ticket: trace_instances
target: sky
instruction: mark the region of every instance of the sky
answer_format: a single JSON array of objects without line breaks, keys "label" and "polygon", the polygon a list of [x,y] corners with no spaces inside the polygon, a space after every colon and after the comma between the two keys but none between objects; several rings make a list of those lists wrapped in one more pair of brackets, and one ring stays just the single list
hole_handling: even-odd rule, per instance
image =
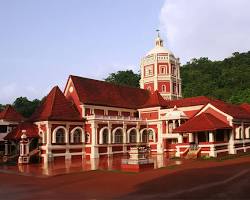
[{"label": "sky", "polygon": [[250,0],[135,0],[28,0],[0,0],[0,104],[12,103],[18,96],[25,96],[30,99],[41,98],[47,94],[53,86],[57,85],[63,90],[67,80],[70,74],[102,80],[111,73],[120,70],[131,69],[138,73],[141,58],[154,46],[155,30],[160,29],[162,38],[164,39],[165,47],[174,52],[175,56],[180,58],[183,64],[195,57],[208,57],[214,61],[229,56],[236,51],[242,52],[250,50]]}]

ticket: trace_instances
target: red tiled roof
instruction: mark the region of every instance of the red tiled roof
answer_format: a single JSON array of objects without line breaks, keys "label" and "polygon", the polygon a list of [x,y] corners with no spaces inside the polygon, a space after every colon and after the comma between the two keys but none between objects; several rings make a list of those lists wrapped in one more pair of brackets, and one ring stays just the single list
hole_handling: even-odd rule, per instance
[{"label": "red tiled roof", "polygon": [[33,121],[43,121],[47,120],[62,121],[82,121],[82,118],[81,118],[79,113],[71,102],[67,100],[62,92],[57,85],[50,92],[47,96],[43,103],[38,108],[31,117],[32,122]]},{"label": "red tiled roof", "polygon": [[182,125],[173,130],[174,133],[188,133],[197,132],[208,131],[212,131],[220,129],[232,129],[232,127],[228,124],[222,121],[211,114],[209,113],[203,113],[199,115],[192,118]]},{"label": "red tiled roof", "polygon": [[97,105],[124,108],[136,109],[142,105],[147,101],[150,94],[149,91],[142,89],[124,86],[114,84],[103,81],[96,80],[75,76],[71,75],[70,77],[75,87],[77,93],[80,100],[83,104]]},{"label": "red tiled roof", "polygon": [[4,120],[9,121],[19,122],[24,120],[24,117],[13,108],[13,107],[9,105],[1,112],[0,113],[0,120]]},{"label": "red tiled roof", "polygon": [[211,99],[207,97],[203,96],[197,96],[199,97],[194,97],[186,98],[175,100],[169,100],[165,101],[168,103],[166,103],[168,108],[172,108],[176,106],[179,107],[198,106],[196,105],[205,105],[211,101]]},{"label": "red tiled roof", "polygon": [[250,113],[250,104],[246,103],[244,103],[239,106],[245,110]]},{"label": "red tiled roof", "polygon": [[21,123],[9,133],[3,138],[6,140],[20,140],[23,133],[22,132],[24,129],[26,132],[26,136],[29,138],[34,138],[39,137],[38,132],[38,128],[35,124],[27,122],[23,122],[25,123]]},{"label": "red tiled roof", "polygon": [[140,107],[144,108],[151,107],[162,106],[166,105],[167,102],[163,98],[158,91],[157,89],[156,91],[155,91],[152,93],[150,95],[148,99],[145,104],[144,104]]},{"label": "red tiled roof", "polygon": [[246,110],[240,106],[239,105],[235,105],[224,102],[220,100],[212,100],[210,103],[217,108],[223,112],[235,118],[240,119],[250,119],[250,113]]}]

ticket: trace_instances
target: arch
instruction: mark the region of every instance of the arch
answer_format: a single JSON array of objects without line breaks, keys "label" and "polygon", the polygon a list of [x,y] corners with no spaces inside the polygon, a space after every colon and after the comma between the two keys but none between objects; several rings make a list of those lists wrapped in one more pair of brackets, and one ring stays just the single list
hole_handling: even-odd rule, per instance
[{"label": "arch", "polygon": [[128,143],[137,143],[135,142],[140,141],[136,139],[139,137],[140,139],[140,137],[137,132],[137,129],[134,127],[130,128],[127,132],[127,139]]},{"label": "arch", "polygon": [[250,127],[247,127],[245,130],[245,137],[246,139],[250,139]]},{"label": "arch", "polygon": [[147,136],[147,142],[153,142],[151,141],[156,142],[156,137],[155,130],[152,128],[145,128],[141,130],[140,133],[142,141],[143,143],[143,132],[145,135],[145,131],[148,131],[146,132]]},{"label": "arch", "polygon": [[84,131],[82,127],[77,126],[76,128],[75,126],[75,128],[71,130],[70,135],[70,142],[73,143],[84,143],[85,141],[85,136]]},{"label": "arch", "polygon": [[109,130],[107,126],[105,127],[104,127],[100,130],[99,135],[99,144],[108,144],[109,142]]},{"label": "arch", "polygon": [[113,143],[120,143],[118,144],[123,143],[123,139],[124,137],[123,132],[123,128],[119,127],[115,128],[112,132],[113,138]]},{"label": "arch", "polygon": [[67,143],[68,141],[68,133],[67,129],[63,126],[58,126],[60,127],[55,128],[52,134],[52,143],[59,143],[59,144],[63,143]]},{"label": "arch", "polygon": [[140,134],[141,134],[141,142],[146,143],[149,141],[148,133],[147,129],[143,129],[145,130],[142,130]]},{"label": "arch", "polygon": [[236,132],[235,139],[239,139],[237,140],[241,139],[244,139],[243,130],[244,129],[240,126],[241,127],[236,128]]}]

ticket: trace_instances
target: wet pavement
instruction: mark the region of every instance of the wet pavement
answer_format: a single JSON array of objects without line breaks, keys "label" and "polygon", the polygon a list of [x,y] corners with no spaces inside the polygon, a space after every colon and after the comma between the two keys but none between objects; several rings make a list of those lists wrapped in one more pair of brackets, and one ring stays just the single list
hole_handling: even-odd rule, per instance
[{"label": "wet pavement", "polygon": [[[4,173],[15,174],[19,174],[29,176],[43,177],[59,175],[63,174],[76,173],[80,172],[96,170],[119,171],[121,170],[121,165],[122,159],[126,159],[126,156],[115,156],[113,157],[108,157],[97,159],[83,160],[73,160],[59,161],[50,163],[28,164],[2,165],[0,167],[0,172]],[[174,165],[181,165],[186,161],[169,159],[168,155],[164,155],[152,155],[149,159],[153,160],[154,164],[154,168],[156,169],[164,167],[170,167]]]}]

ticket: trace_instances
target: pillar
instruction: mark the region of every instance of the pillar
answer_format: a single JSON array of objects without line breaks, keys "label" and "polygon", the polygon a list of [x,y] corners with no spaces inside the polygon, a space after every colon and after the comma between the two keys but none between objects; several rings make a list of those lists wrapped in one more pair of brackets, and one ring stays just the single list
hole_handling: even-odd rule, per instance
[{"label": "pillar", "polygon": [[123,125],[123,153],[126,153],[127,151],[127,145],[126,147],[127,139],[127,126],[124,122]]},{"label": "pillar", "polygon": [[70,128],[68,124],[66,124],[65,140],[66,146],[65,158],[66,160],[70,160],[71,159],[70,148],[69,139],[70,133],[69,132]]},{"label": "pillar", "polygon": [[26,131],[24,130],[21,132],[23,133],[21,137],[20,144],[20,154],[18,159],[18,163],[21,164],[28,164],[29,162],[29,142],[26,135]]},{"label": "pillar", "polygon": [[214,132],[209,132],[209,141],[210,143],[214,142]]},{"label": "pillar", "polygon": [[189,143],[195,142],[194,141],[194,133],[189,133]]},{"label": "pillar", "polygon": [[162,138],[162,122],[161,122],[157,124],[158,135],[157,148],[157,153],[161,154],[164,153],[163,136]]},{"label": "pillar", "polygon": [[44,157],[44,161],[45,163],[53,161],[53,156],[51,148],[52,148],[51,145],[51,136],[52,138],[51,124],[47,123],[46,126],[47,131],[46,132],[47,136],[46,137],[46,143],[45,150],[46,148],[46,153]]},{"label": "pillar", "polygon": [[7,156],[9,154],[8,147],[9,149],[8,141],[3,142],[5,143],[5,151],[4,155]]},{"label": "pillar", "polygon": [[170,121],[166,120],[166,134],[169,134],[169,122]]},{"label": "pillar", "polygon": [[99,150],[97,144],[97,130],[98,126],[94,121],[91,125],[91,132],[92,130],[91,135],[91,153],[90,158],[99,158]]},{"label": "pillar", "polygon": [[141,142],[140,131],[139,133],[140,126],[141,125],[137,124],[136,129],[136,142],[139,143]]},{"label": "pillar", "polygon": [[178,143],[183,143],[183,135],[181,134],[179,134],[178,139]]},{"label": "pillar", "polygon": [[235,143],[234,140],[234,129],[230,131],[229,139],[229,143],[228,147],[229,151],[229,154],[236,154],[236,152],[234,144]]}]

